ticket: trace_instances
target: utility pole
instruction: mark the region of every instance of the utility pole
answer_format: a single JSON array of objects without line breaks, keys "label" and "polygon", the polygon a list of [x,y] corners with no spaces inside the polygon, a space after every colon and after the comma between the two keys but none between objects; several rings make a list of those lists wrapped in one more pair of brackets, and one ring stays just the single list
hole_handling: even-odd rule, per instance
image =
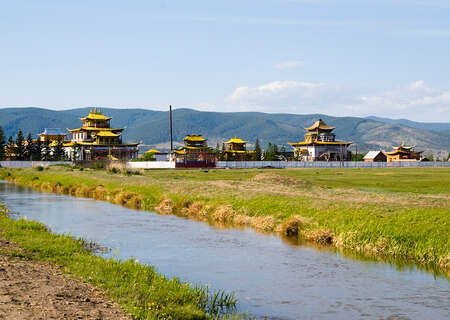
[{"label": "utility pole", "polygon": [[170,104],[169,108],[170,118],[170,150],[172,154],[173,148],[173,133],[172,116],[172,107]]}]

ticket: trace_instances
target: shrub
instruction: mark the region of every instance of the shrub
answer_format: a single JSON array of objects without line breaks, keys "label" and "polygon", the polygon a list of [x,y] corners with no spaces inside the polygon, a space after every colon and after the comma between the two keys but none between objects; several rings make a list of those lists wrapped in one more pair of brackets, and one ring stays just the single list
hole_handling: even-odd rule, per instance
[{"label": "shrub", "polygon": [[95,161],[97,162],[94,162],[93,169],[99,170],[100,169],[104,169],[104,163],[99,161]]}]

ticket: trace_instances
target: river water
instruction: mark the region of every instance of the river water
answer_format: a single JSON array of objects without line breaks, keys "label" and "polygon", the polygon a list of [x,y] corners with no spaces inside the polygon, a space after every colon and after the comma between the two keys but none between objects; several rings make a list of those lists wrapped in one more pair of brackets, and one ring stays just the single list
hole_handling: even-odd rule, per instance
[{"label": "river water", "polygon": [[277,236],[258,234],[251,230],[217,229],[206,224],[173,216],[164,216],[143,211],[132,210],[101,201],[44,193],[0,181],[0,199],[13,211],[12,218],[25,218],[40,221],[57,233],[66,233],[92,241],[112,249],[108,254],[121,259],[135,258],[141,263],[154,265],[161,273],[194,283],[235,293],[238,303],[238,311],[252,314],[258,318],[279,319],[450,319],[450,282],[442,277],[435,277],[431,274],[412,267],[400,270],[389,264],[349,259],[336,252],[317,250],[308,246],[291,245]]}]

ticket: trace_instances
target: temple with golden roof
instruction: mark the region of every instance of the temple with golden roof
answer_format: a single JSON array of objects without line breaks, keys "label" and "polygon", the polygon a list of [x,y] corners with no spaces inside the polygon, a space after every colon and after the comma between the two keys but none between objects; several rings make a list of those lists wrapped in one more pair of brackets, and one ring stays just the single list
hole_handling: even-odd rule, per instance
[{"label": "temple with golden roof", "polygon": [[335,139],[335,134],[332,132],[336,127],[328,126],[321,118],[310,127],[304,128],[307,132],[305,135],[305,141],[294,143],[287,143],[294,148],[294,158],[301,161],[347,161],[351,160],[351,153],[347,148],[352,144],[349,142],[339,141]]},{"label": "temple with golden roof", "polygon": [[386,152],[387,162],[404,161],[417,161],[421,159],[421,155],[424,151],[416,151],[414,150],[415,146],[409,146],[405,145],[405,142],[402,142],[402,144],[398,146],[393,147],[394,151],[390,152]]},{"label": "temple with golden roof", "polygon": [[176,167],[215,167],[215,154],[214,150],[207,146],[207,140],[200,135],[191,134],[187,136],[183,139],[184,144],[185,145],[173,151],[172,156],[172,160],[176,162]]},{"label": "temple with golden roof", "polygon": [[104,116],[100,109],[95,108],[85,117],[81,118],[82,126],[76,129],[68,129],[71,135],[71,142],[63,145],[68,149],[72,147],[75,143],[80,147],[79,160],[129,160],[137,158],[138,152],[138,143],[122,143],[122,134],[123,128],[111,128],[110,123],[111,117]]},{"label": "temple with golden roof", "polygon": [[247,151],[246,148],[246,143],[249,141],[243,141],[242,139],[235,137],[225,142],[226,148],[223,152],[223,159],[226,161],[247,161],[251,160],[254,153],[253,151]]}]

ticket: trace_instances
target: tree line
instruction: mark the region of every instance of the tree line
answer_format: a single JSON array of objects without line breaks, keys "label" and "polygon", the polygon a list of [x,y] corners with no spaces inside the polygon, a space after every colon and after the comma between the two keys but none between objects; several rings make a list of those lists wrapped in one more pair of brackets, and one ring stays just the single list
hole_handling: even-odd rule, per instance
[{"label": "tree line", "polygon": [[47,139],[42,142],[40,138],[33,140],[30,132],[25,140],[23,132],[19,130],[15,139],[11,135],[6,141],[3,129],[4,128],[0,127],[0,160],[31,161],[63,161],[73,157],[76,159],[76,155],[77,145],[69,158],[64,150],[63,139],[58,139],[53,142]]}]

